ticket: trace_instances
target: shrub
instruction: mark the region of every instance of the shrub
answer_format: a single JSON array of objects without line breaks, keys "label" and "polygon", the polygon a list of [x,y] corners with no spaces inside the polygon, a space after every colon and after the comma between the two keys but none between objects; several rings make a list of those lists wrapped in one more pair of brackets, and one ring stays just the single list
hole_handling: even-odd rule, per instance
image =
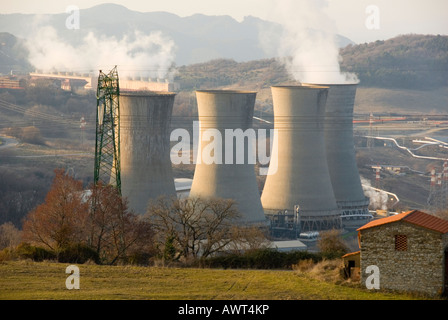
[{"label": "shrub", "polygon": [[309,259],[308,260],[304,260],[293,266],[294,271],[299,274],[306,274],[314,279],[333,283],[338,284],[343,282],[343,277],[341,272],[343,265],[341,259],[335,259],[327,260],[329,259],[324,259],[316,263]]},{"label": "shrub", "polygon": [[52,260],[56,259],[56,254],[51,251],[48,250],[40,247],[33,246],[29,244],[25,243],[21,243],[17,248],[17,253],[19,257],[27,259],[31,259],[34,261],[40,262],[46,260]]},{"label": "shrub", "polygon": [[32,144],[41,145],[45,145],[45,141],[42,136],[40,129],[36,127],[32,126],[23,128],[21,134],[19,138],[24,142]]},{"label": "shrub", "polygon": [[259,249],[257,250],[253,250],[240,254],[235,253],[231,254],[226,254],[209,258],[204,261],[204,264],[210,267],[225,268],[243,268],[266,269],[291,269],[293,265],[298,263],[301,260],[309,259],[316,262],[321,260],[321,255],[312,253],[305,251],[297,251],[283,252],[272,249]]},{"label": "shrub", "polygon": [[320,233],[320,238],[317,244],[320,251],[323,256],[328,259],[333,259],[338,258],[350,251],[347,246],[344,242],[341,236],[341,230],[332,230],[328,230]]},{"label": "shrub", "polygon": [[0,250],[0,263],[11,260],[13,256],[13,253],[11,249],[9,248],[5,248],[2,250]]},{"label": "shrub", "polygon": [[82,264],[90,260],[96,262],[94,263],[99,263],[99,257],[97,252],[90,247],[86,245],[77,243],[77,244],[71,245],[61,251],[58,255],[58,262],[67,263],[78,263]]},{"label": "shrub", "polygon": [[122,259],[124,264],[136,265],[141,266],[148,266],[150,263],[152,257],[153,259],[153,255],[149,253],[141,252],[136,252],[127,256],[126,258]]}]

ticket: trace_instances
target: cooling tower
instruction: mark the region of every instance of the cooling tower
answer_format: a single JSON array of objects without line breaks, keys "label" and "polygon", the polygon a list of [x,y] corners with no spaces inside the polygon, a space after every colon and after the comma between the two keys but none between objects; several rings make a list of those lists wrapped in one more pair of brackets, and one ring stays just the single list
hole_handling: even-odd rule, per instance
[{"label": "cooling tower", "polygon": [[357,84],[318,84],[330,87],[326,103],[325,114],[325,139],[328,167],[334,193],[338,206],[342,211],[343,225],[348,219],[358,220],[362,220],[370,217],[368,208],[370,200],[364,194],[356,161],[353,133],[353,116],[354,102],[357,88]]},{"label": "cooling tower", "polygon": [[[251,149],[248,145],[247,137],[242,144],[232,137],[234,132],[241,137],[241,133],[253,133],[252,122],[256,93],[230,90],[202,90],[196,92],[197,98],[200,130],[199,131],[199,145],[197,153],[195,172],[189,196],[205,198],[221,198],[234,200],[241,215],[240,223],[265,223],[266,219],[261,205],[259,192],[255,174],[254,162],[250,161]],[[211,132],[215,138],[212,139],[206,138]],[[214,156],[213,160],[209,155]],[[211,151],[214,145],[215,149]]]},{"label": "cooling tower", "polygon": [[145,91],[120,92],[120,141],[121,163],[121,183],[122,195],[128,198],[130,208],[136,213],[145,214],[149,200],[158,198],[160,196],[176,196],[175,188],[170,157],[170,125],[175,95],[174,93],[158,93]]},{"label": "cooling tower", "polygon": [[[298,205],[302,231],[341,228],[341,213],[337,206],[331,182],[327,164],[325,145],[324,126],[325,106],[329,87],[319,86],[278,86],[272,88],[274,115],[274,126],[275,132],[272,152],[279,156],[272,156],[261,199],[266,214],[274,214],[279,211],[287,210],[291,212]],[[273,172],[272,168],[276,168],[276,172],[271,174]]]}]

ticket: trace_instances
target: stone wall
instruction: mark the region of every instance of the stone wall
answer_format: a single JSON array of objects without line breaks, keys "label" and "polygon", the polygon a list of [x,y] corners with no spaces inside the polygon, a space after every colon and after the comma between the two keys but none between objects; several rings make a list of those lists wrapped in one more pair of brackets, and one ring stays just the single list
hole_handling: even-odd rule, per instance
[{"label": "stone wall", "polygon": [[[432,295],[440,294],[443,289],[444,277],[444,250],[448,245],[448,236],[402,221],[390,223],[366,229],[361,231],[361,280],[364,284],[369,274],[364,273],[368,265],[377,265],[380,273],[380,289],[388,289],[412,292],[419,292]],[[407,235],[407,251],[395,251],[395,235]]]}]

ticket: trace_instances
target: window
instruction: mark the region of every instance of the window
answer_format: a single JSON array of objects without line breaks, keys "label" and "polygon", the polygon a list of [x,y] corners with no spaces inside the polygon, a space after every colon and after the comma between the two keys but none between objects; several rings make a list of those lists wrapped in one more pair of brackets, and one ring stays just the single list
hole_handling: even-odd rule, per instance
[{"label": "window", "polygon": [[407,251],[407,236],[405,235],[395,235],[395,250],[398,251]]}]

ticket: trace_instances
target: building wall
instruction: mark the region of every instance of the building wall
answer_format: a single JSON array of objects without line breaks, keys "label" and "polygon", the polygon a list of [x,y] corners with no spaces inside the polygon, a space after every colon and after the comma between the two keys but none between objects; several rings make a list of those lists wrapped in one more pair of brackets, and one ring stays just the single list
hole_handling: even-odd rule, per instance
[{"label": "building wall", "polygon": [[[401,221],[367,229],[361,231],[361,283],[364,284],[369,274],[365,273],[367,266],[372,265],[378,266],[380,274],[380,289],[388,289],[412,292],[419,292],[432,295],[440,294],[443,289],[444,279],[444,249],[448,244],[447,234],[443,235],[439,233]],[[395,235],[398,234],[407,236],[407,251],[395,251]]]}]

